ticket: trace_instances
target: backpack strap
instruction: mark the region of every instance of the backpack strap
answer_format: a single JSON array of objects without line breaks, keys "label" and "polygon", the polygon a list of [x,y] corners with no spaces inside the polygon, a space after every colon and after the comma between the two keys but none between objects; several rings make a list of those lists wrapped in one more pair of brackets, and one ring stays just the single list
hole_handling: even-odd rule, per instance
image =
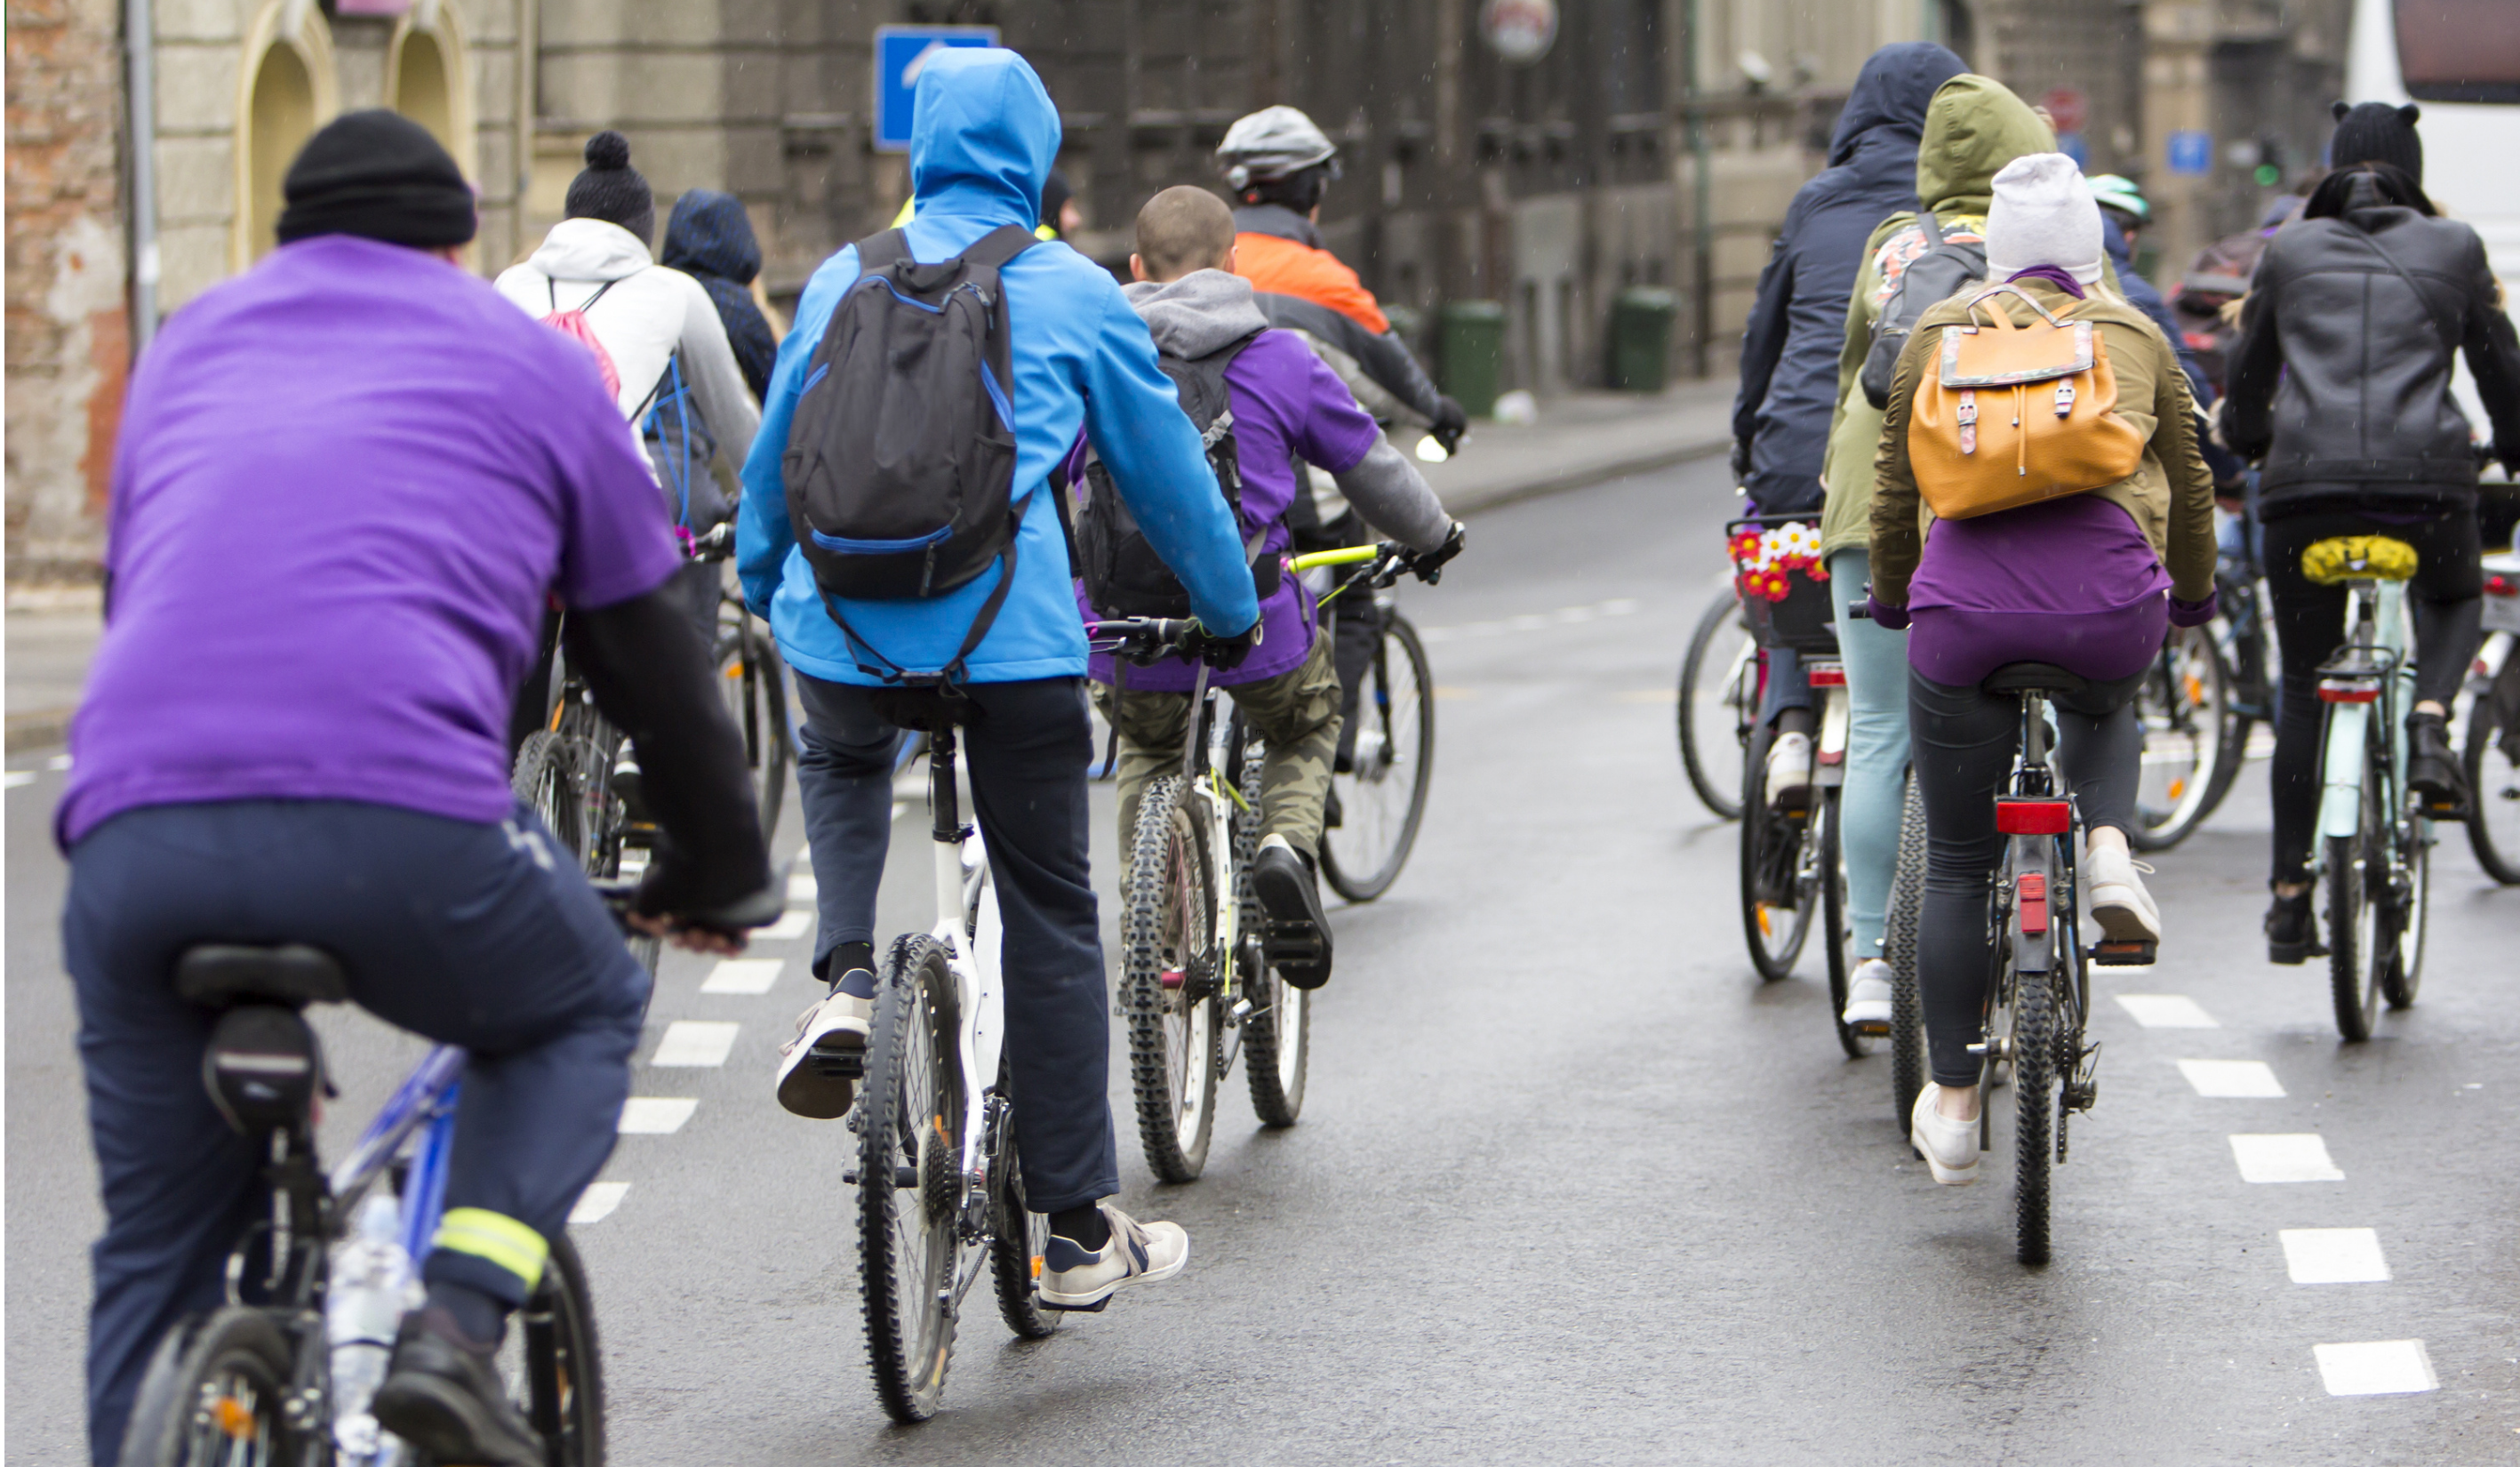
[{"label": "backpack strap", "polygon": [[861,277],[874,274],[912,259],[903,230],[893,227],[857,242]]},{"label": "backpack strap", "polygon": [[962,252],[961,257],[966,263],[1000,269],[1040,241],[1030,232],[1012,225],[1005,225],[992,230]]},{"label": "backpack strap", "polygon": [[[1031,496],[1015,501],[1011,514],[1012,526],[1002,559],[1002,575],[978,610],[956,655],[934,675],[934,680],[949,689],[965,681],[967,660],[986,638],[1015,580],[1021,525]],[[852,626],[841,612],[837,598],[824,594],[826,610],[842,631],[852,651],[852,659],[860,671],[890,686],[912,681],[915,675],[885,656]],[[865,658],[872,657],[880,666],[871,665]]]},{"label": "backpack strap", "polygon": [[[572,309],[582,314],[591,309],[619,280],[630,278],[626,276],[600,283],[596,291],[583,302]],[[557,282],[555,278],[546,276],[547,297],[550,300],[553,313],[558,313],[561,308],[557,305],[556,291]]]}]

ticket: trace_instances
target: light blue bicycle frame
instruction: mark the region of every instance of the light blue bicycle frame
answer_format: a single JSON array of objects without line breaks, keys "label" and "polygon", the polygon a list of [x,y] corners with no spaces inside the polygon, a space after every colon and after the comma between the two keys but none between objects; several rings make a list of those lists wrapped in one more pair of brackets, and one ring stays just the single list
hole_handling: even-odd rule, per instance
[{"label": "light blue bicycle frame", "polygon": [[2348,622],[2354,646],[2379,652],[2390,668],[2376,703],[2328,703],[2322,737],[2322,787],[2317,834],[2323,840],[2312,858],[2314,875],[2324,865],[2324,838],[2353,839],[2361,830],[2371,720],[2377,715],[2388,743],[2387,776],[2391,787],[2380,791],[2382,807],[2393,822],[2403,810],[2407,753],[2403,711],[2412,706],[2414,670],[2408,654],[2404,582],[2392,580],[2357,579],[2349,582]]}]

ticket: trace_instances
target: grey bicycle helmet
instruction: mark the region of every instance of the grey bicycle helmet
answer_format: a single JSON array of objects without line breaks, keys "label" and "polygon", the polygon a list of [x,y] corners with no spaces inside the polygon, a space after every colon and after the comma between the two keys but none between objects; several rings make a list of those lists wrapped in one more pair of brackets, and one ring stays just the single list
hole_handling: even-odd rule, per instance
[{"label": "grey bicycle helmet", "polygon": [[1279,104],[1238,118],[1229,128],[1215,155],[1230,187],[1238,193],[1254,183],[1282,179],[1333,160],[1337,147],[1301,110]]}]

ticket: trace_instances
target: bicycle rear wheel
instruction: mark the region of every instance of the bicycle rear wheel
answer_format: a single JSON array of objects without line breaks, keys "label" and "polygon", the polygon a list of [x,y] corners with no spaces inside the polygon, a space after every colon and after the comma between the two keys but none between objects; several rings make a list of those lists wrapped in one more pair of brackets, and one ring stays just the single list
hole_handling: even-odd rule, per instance
[{"label": "bicycle rear wheel", "polygon": [[2016,979],[2010,1040],[2014,1094],[2016,1169],[2016,1256],[2025,1264],[2045,1264],[2050,1257],[2050,1172],[2054,1151],[2052,1126],[2057,1105],[2057,1068],[2055,1062],[2055,1002],[2046,974],[2019,974]]},{"label": "bicycle rear wheel", "polygon": [[1394,609],[1381,611],[1382,634],[1367,670],[1357,709],[1362,725],[1355,741],[1350,773],[1333,774],[1330,791],[1340,821],[1326,830],[1319,853],[1323,876],[1337,894],[1353,903],[1374,899],[1389,888],[1408,858],[1425,810],[1435,748],[1432,672],[1424,647],[1413,624]]},{"label": "bicycle rear wheel", "polygon": [[1841,1047],[1850,1059],[1866,1057],[1871,1050],[1872,1040],[1844,1022],[1852,974],[1858,960],[1852,952],[1852,931],[1848,913],[1846,878],[1842,848],[1840,790],[1824,790],[1818,817],[1822,821],[1819,845],[1819,875],[1822,888],[1821,936],[1824,941],[1831,1020]]},{"label": "bicycle rear wheel", "polygon": [[2360,828],[2355,836],[2326,838],[2325,852],[2332,1001],[2340,1034],[2351,1042],[2369,1039],[2380,999],[2379,975],[2386,967],[2386,938],[2381,917],[2386,893],[2387,871],[2377,759],[2366,757]]},{"label": "bicycle rear wheel", "polygon": [[1897,865],[1885,919],[1884,957],[1893,969],[1892,1072],[1895,1123],[1905,1137],[1927,1072],[1917,959],[1917,945],[1926,856],[1924,815],[1920,791],[1911,770],[1906,779]]},{"label": "bicycle rear wheel", "polygon": [[2464,760],[2474,807],[2466,831],[2478,862],[2497,883],[2520,886],[2520,733],[2506,724],[2499,701],[2506,680],[2520,675],[2520,648],[2506,652],[2506,665],[2497,683],[2474,698],[2465,735]]},{"label": "bicycle rear wheel", "polygon": [[1729,583],[1700,617],[1680,670],[1677,697],[1677,727],[1685,772],[1700,801],[1721,819],[1741,816],[1742,754],[1756,711],[1756,648],[1734,592]]},{"label": "bicycle rear wheel", "polygon": [[743,739],[747,768],[755,793],[764,842],[775,836],[793,754],[793,733],[788,721],[784,665],[773,638],[739,606],[731,625],[723,625],[716,653],[721,686]]},{"label": "bicycle rear wheel", "polygon": [[1813,839],[1808,827],[1816,812],[1797,821],[1776,811],[1757,800],[1756,773],[1764,764],[1768,736],[1764,731],[1754,737],[1744,776],[1744,815],[1739,828],[1739,897],[1746,946],[1761,980],[1772,983],[1789,977],[1814,926],[1818,883],[1806,881],[1806,845]]},{"label": "bicycle rear wheel", "polygon": [[556,1467],[601,1467],[606,1458],[606,1408],[601,1354],[585,1266],[566,1234],[554,1238],[543,1277],[533,1297],[518,1314],[501,1352],[500,1367],[512,1397],[545,1444],[545,1461]]},{"label": "bicycle rear wheel", "polygon": [[963,1123],[955,988],[943,948],[925,935],[896,940],[879,983],[857,1116],[860,1261],[868,1352],[878,1398],[892,1419],[911,1424],[934,1415],[944,1391],[956,1325],[952,1301],[958,1274]]},{"label": "bicycle rear wheel", "polygon": [[1161,1181],[1193,1181],[1203,1169],[1212,1134],[1222,1050],[1216,996],[1222,964],[1233,957],[1215,950],[1217,889],[1199,814],[1180,775],[1151,780],[1141,802],[1128,871],[1127,899],[1122,921],[1123,980],[1140,1134],[1149,1167]]},{"label": "bicycle rear wheel", "polygon": [[2171,630],[2163,650],[2138,690],[2136,704],[2144,741],[2132,844],[2145,851],[2166,850],[2183,841],[2213,810],[2236,774],[2229,674],[2218,643],[2206,628]]},{"label": "bicycle rear wheel", "polygon": [[329,1444],[308,1443],[290,1427],[283,1411],[292,1371],[290,1343],[274,1321],[260,1309],[230,1306],[201,1319],[179,1323],[160,1344],[145,1375],[128,1423],[121,1458],[122,1467],[260,1467],[316,1458]]}]

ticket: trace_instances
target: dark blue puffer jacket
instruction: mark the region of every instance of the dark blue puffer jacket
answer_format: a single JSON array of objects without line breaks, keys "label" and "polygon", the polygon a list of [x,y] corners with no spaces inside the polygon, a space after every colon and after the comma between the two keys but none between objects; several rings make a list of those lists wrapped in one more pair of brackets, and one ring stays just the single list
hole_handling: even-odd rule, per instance
[{"label": "dark blue puffer jacket", "polygon": [[762,253],[742,204],[731,194],[696,188],[681,195],[670,217],[659,263],[692,275],[706,290],[723,323],[738,365],[755,398],[764,398],[779,344],[747,289],[761,269]]},{"label": "dark blue puffer jacket", "polygon": [[1735,460],[1754,504],[1770,512],[1817,511],[1822,497],[1819,484],[1836,394],[1839,356],[1845,342],[1848,302],[1868,235],[1889,214],[1914,208],[1916,155],[1928,105],[1941,83],[1968,69],[1958,57],[1939,44],[1912,42],[1884,46],[1866,61],[1837,122],[1825,168],[1797,192],[1762,276],[1744,336],[1733,422]]}]

